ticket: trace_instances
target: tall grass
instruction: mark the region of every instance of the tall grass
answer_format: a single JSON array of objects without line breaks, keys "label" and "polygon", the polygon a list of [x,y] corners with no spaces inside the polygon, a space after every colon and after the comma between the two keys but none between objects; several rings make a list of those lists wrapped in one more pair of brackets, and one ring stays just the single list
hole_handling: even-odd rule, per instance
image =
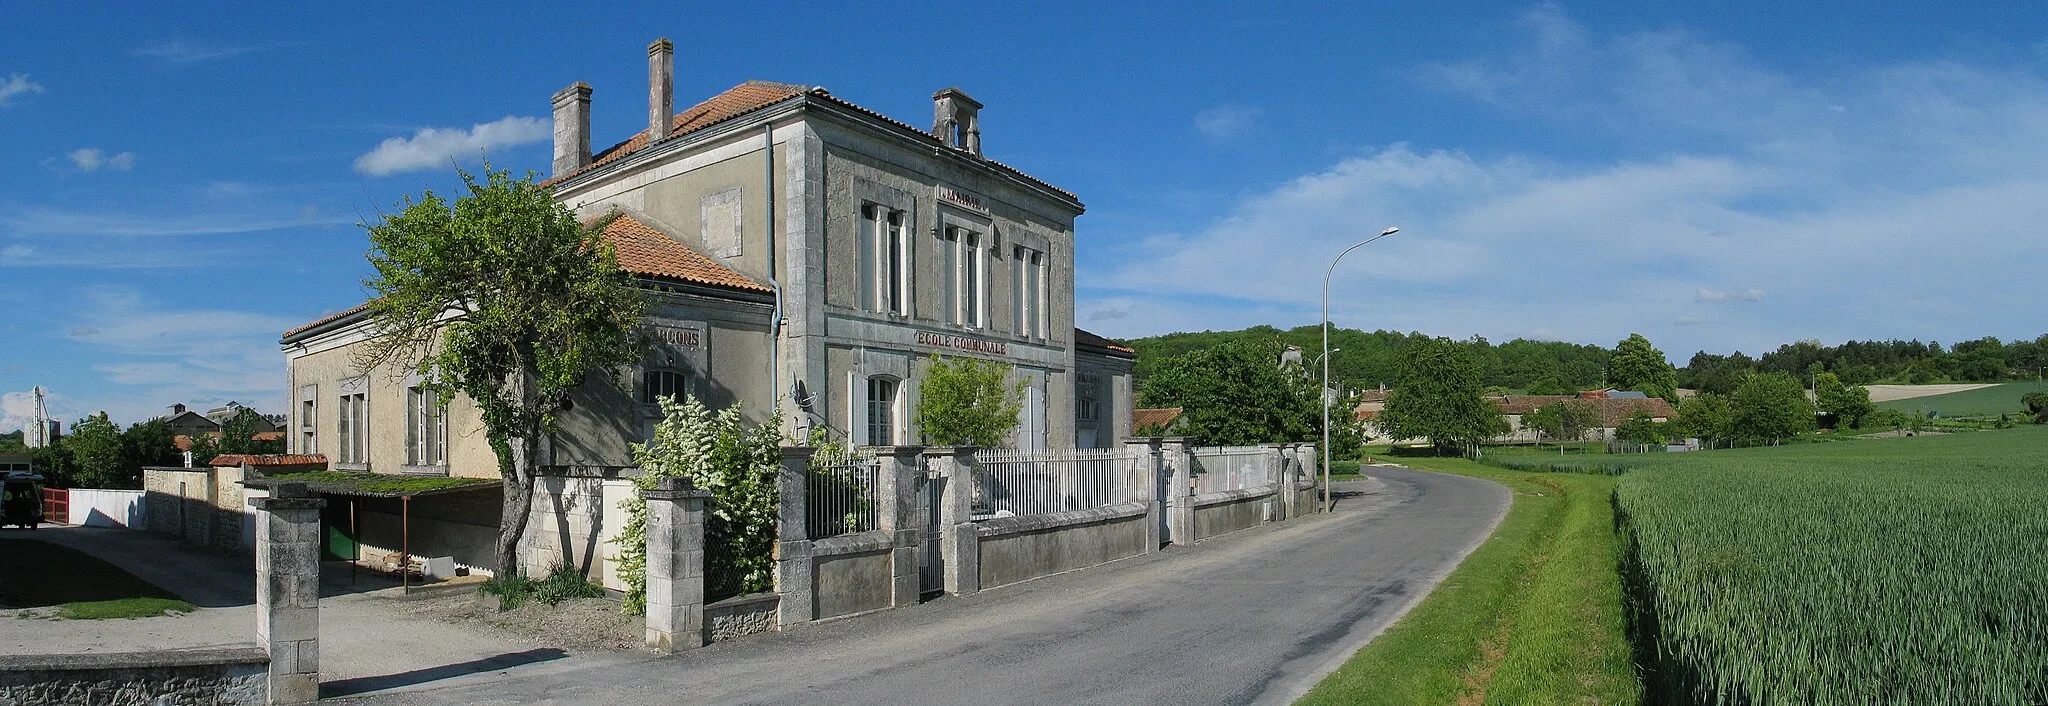
[{"label": "tall grass", "polygon": [[1626,544],[1622,572],[1648,694],[1653,702],[1713,704],[2011,704],[2048,702],[2048,470],[2048,427],[1960,435],[1675,455],[1651,462],[1619,479],[1615,499]]}]

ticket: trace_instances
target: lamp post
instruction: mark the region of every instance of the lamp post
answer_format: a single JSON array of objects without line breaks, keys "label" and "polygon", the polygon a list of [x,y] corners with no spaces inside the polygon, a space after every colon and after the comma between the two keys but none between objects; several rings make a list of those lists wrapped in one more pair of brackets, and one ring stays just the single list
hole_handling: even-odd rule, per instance
[{"label": "lamp post", "polygon": [[1388,227],[1379,234],[1348,247],[1333,259],[1327,271],[1323,287],[1322,310],[1322,353],[1321,357],[1322,377],[1322,432],[1323,490],[1324,512],[1332,511],[1334,505],[1331,487],[1330,397],[1329,392],[1329,317],[1328,312],[1329,288],[1334,269],[1343,256],[1364,245],[1398,232],[1399,227]]}]

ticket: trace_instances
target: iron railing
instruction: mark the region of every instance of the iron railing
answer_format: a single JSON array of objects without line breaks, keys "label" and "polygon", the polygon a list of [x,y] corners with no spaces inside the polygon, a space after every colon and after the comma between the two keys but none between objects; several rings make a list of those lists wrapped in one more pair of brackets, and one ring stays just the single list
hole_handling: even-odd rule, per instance
[{"label": "iron railing", "polygon": [[880,462],[873,453],[862,449],[822,451],[812,457],[807,478],[805,500],[807,536],[812,539],[820,539],[867,531],[878,528],[876,520],[877,501],[875,492],[879,485]]},{"label": "iron railing", "polygon": [[992,449],[977,452],[979,490],[973,506],[974,519],[1036,515],[1093,508],[1120,502],[1150,499],[1154,492],[1149,463],[1137,463],[1138,457],[1124,451],[1090,449],[1029,452]]},{"label": "iron railing", "polygon": [[1271,483],[1267,460],[1268,448],[1256,446],[1237,446],[1233,447],[1198,447],[1193,451],[1194,461],[1193,465],[1195,492],[1201,494],[1265,486]]}]

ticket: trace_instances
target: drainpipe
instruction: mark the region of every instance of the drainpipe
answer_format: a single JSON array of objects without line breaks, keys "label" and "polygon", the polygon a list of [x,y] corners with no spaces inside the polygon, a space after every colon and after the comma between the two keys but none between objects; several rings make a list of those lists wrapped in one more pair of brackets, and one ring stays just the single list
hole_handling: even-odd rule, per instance
[{"label": "drainpipe", "polygon": [[773,161],[773,126],[771,122],[763,125],[764,151],[763,178],[767,241],[766,251],[768,282],[774,294],[774,306],[771,318],[771,335],[768,365],[770,369],[772,406],[771,413],[777,416],[776,422],[779,428],[783,422],[780,406],[782,399],[779,352],[780,332],[783,320],[783,292],[776,274],[777,266],[775,253],[776,241],[775,195]]}]

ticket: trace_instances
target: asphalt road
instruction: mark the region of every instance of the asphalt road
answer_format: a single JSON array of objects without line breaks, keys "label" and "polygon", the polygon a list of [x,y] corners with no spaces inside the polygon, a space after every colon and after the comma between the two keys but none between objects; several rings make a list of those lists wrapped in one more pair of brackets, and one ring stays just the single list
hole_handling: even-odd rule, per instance
[{"label": "asphalt road", "polygon": [[1284,703],[1293,700],[1411,607],[1488,534],[1510,504],[1509,490],[1487,481],[1399,469],[1374,468],[1375,479],[1339,484],[1338,512],[1271,525],[1145,556],[960,598],[942,598],[917,606],[727,642],[661,659],[583,661],[571,659],[427,682],[358,699],[368,703],[417,704],[548,703],[623,704],[715,703],[984,704]]}]

